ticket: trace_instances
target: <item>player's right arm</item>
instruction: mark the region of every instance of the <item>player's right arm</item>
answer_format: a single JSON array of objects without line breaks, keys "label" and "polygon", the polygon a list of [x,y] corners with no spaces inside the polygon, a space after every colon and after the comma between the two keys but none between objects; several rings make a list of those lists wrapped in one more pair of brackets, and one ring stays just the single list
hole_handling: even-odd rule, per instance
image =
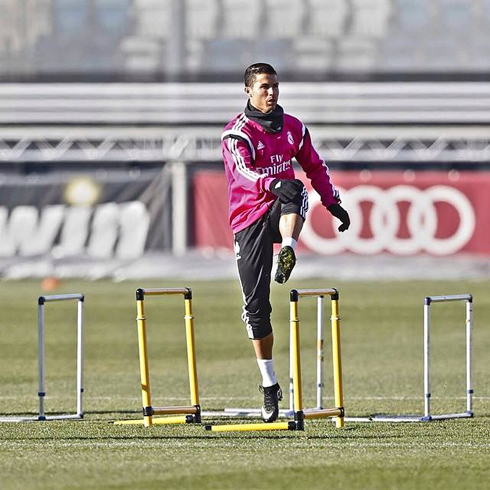
[{"label": "player's right arm", "polygon": [[258,194],[268,191],[271,183],[274,179],[257,171],[254,166],[255,152],[251,141],[246,139],[246,135],[241,136],[232,134],[226,134],[226,131],[222,138],[222,149],[223,159],[229,173],[237,185],[245,190],[254,192]]}]

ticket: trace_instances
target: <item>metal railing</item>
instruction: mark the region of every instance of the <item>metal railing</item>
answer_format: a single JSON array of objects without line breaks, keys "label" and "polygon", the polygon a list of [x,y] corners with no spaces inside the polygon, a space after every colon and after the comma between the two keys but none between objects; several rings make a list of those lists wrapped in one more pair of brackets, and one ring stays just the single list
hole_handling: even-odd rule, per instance
[{"label": "metal railing", "polygon": [[[21,164],[27,162],[41,163],[45,162],[116,163],[137,161],[142,162],[162,162],[171,161],[204,162],[221,160],[220,138],[222,126],[188,126],[180,128],[156,127],[63,127],[43,126],[45,127],[0,128],[0,165]],[[418,126],[414,127],[374,126],[336,126],[332,127],[311,125],[309,129],[315,146],[324,159],[330,162],[421,163],[455,162],[462,163],[485,163],[490,161],[490,132],[487,126]]]},{"label": "metal railing", "polygon": [[[162,161],[174,160],[197,161],[216,161],[221,159],[220,134],[226,122],[243,110],[246,99],[239,84],[0,84],[0,163],[63,161],[89,162]],[[281,102],[288,112],[300,118],[309,128],[318,151],[329,161],[390,162],[488,162],[490,158],[490,83],[285,83],[281,87]]]}]

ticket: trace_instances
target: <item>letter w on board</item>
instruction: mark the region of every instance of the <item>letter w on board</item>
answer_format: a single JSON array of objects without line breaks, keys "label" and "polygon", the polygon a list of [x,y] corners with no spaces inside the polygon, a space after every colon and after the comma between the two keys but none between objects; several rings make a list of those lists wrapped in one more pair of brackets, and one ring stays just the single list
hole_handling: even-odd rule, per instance
[{"label": "letter w on board", "polygon": [[127,259],[140,257],[144,252],[150,221],[149,213],[144,204],[138,200],[119,204],[113,203],[102,204],[95,207],[83,206],[49,205],[40,210],[34,206],[18,206],[10,211],[5,207],[0,207],[0,257],[11,257],[17,255],[27,257],[51,253],[58,257],[85,255],[96,258],[116,258]]}]

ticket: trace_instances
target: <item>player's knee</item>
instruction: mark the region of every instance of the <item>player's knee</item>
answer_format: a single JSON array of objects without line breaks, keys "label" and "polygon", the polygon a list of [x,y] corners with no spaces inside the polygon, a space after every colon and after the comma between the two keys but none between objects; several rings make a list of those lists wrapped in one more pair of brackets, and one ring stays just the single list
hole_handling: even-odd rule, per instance
[{"label": "player's knee", "polygon": [[272,308],[268,299],[269,298],[256,298],[245,306],[242,317],[242,319],[246,325],[249,338],[256,339],[264,338],[272,332],[272,328],[270,318]]},{"label": "player's knee", "polygon": [[266,337],[272,333],[272,326],[270,320],[269,321],[252,324],[246,324],[248,336],[251,340],[258,340],[262,339]]},{"label": "player's knee", "polygon": [[245,311],[242,318],[246,326],[247,332],[249,338],[254,340],[264,338],[272,332],[272,327],[270,319],[270,314],[266,315],[260,314],[255,313],[249,314]]},{"label": "player's knee", "polygon": [[281,215],[292,214],[296,214],[300,215],[304,219],[306,219],[306,215],[309,207],[308,197],[308,193],[306,188],[302,182],[296,179],[299,183],[301,187],[300,188],[298,184],[298,191],[294,199],[287,203],[281,205]]},{"label": "player's knee", "polygon": [[298,179],[293,179],[293,181],[295,188],[295,200],[299,200],[306,191],[306,189],[302,181]]}]

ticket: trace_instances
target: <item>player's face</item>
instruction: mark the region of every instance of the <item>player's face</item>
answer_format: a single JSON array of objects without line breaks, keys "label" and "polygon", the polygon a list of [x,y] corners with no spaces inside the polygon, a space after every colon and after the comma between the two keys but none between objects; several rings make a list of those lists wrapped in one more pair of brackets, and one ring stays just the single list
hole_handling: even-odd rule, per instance
[{"label": "player's face", "polygon": [[253,86],[245,88],[246,93],[249,95],[251,104],[257,109],[265,113],[269,112],[275,109],[277,105],[279,94],[279,84],[277,75],[271,75],[263,73],[265,74],[258,74],[255,78]]}]

